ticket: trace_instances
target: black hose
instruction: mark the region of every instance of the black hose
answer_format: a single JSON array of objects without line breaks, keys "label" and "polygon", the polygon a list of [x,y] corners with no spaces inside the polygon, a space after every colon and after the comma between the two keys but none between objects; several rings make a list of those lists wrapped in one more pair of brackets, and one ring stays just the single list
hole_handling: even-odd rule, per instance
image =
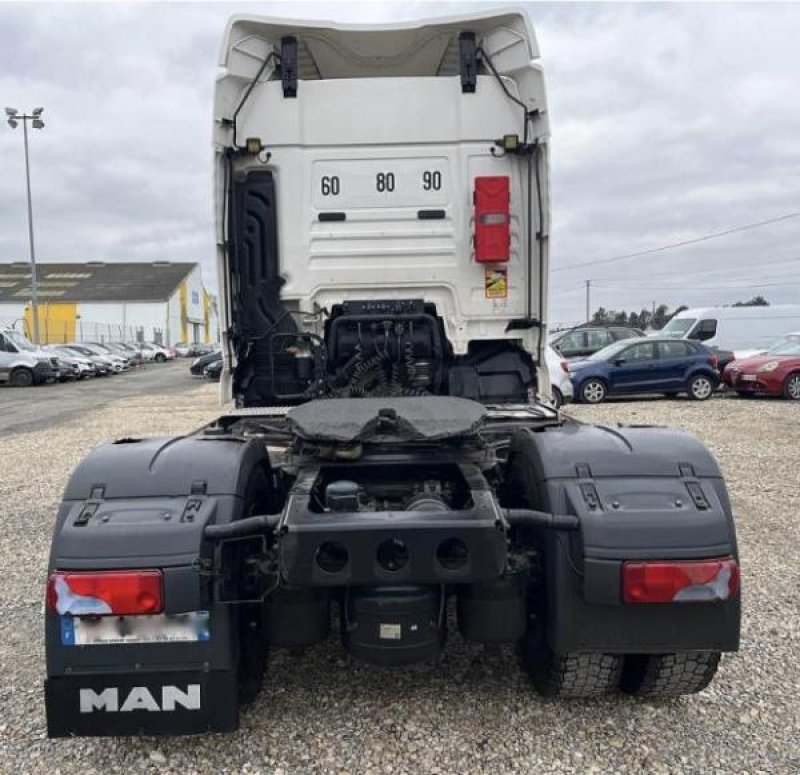
[{"label": "black hose", "polygon": [[484,58],[490,69],[494,77],[508,98],[523,109],[523,143],[527,145],[529,111],[524,103],[510,92],[501,76],[496,69],[490,57],[484,49],[479,46],[476,50],[476,54],[480,55]]},{"label": "black hose", "polygon": [[204,530],[204,538],[215,541],[246,536],[274,530],[279,523],[282,515],[281,513],[249,517],[229,523],[207,525]]},{"label": "black hose", "polygon": [[509,524],[513,527],[527,527],[557,530],[579,530],[580,524],[578,517],[571,515],[561,515],[527,509],[505,509],[505,516]]},{"label": "black hose", "polygon": [[247,101],[256,84],[270,62],[274,59],[280,61],[280,57],[273,51],[264,60],[254,78],[252,79],[234,111],[231,120],[233,131],[232,146],[237,149],[242,150],[237,144],[237,119],[239,113]]},{"label": "black hose", "polygon": [[[544,318],[544,285],[545,281],[544,260],[544,242],[549,237],[545,234],[544,213],[544,209],[542,197],[542,189],[540,175],[540,162],[541,146],[537,138],[537,140],[534,145],[533,159],[535,172],[538,212],[538,233],[537,238],[539,250],[539,318],[542,322]],[[529,286],[530,284],[530,272],[529,274]]]}]

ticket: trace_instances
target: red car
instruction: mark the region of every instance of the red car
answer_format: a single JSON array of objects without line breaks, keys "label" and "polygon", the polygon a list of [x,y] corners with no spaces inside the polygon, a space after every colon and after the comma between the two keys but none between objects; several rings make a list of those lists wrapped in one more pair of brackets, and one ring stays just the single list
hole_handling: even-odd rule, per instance
[{"label": "red car", "polygon": [[769,395],[782,396],[788,399],[800,400],[800,333],[793,333],[786,336],[763,353],[756,356],[734,361],[725,368],[722,377],[724,383],[741,395]]}]

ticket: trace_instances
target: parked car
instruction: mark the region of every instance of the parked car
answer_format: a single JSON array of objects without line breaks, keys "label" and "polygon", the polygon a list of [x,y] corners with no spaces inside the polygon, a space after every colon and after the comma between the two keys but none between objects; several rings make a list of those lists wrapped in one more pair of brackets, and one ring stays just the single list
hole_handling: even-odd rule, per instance
[{"label": "parked car", "polygon": [[88,357],[69,349],[65,346],[52,344],[45,346],[47,350],[55,355],[61,364],[69,365],[75,372],[77,379],[83,379],[95,376],[97,372],[96,366],[90,361]]},{"label": "parked car", "polygon": [[194,376],[204,376],[204,369],[213,362],[222,360],[222,355],[221,351],[217,351],[196,358],[192,363],[190,367],[190,374]]},{"label": "parked car", "polygon": [[115,372],[113,361],[109,358],[96,352],[88,347],[77,343],[64,345],[64,348],[90,360],[95,367],[97,376],[104,376]]},{"label": "parked car", "polygon": [[124,371],[129,366],[122,357],[116,355],[107,348],[98,345],[94,343],[81,342],[83,343],[72,343],[76,346],[80,346],[94,355],[105,359],[110,366],[109,373],[115,374]]},{"label": "parked car", "polygon": [[671,319],[657,335],[679,337],[703,342],[708,346],[718,346],[735,352],[738,359],[748,357],[764,350],[786,332],[800,328],[800,304],[778,304],[766,306],[700,308],[684,310]]},{"label": "parked car", "polygon": [[700,343],[674,339],[649,337],[644,339],[617,342],[592,355],[589,359],[568,364],[576,397],[583,402],[597,404],[610,395],[625,395],[661,393],[671,397],[683,392],[696,400],[704,400],[710,397],[719,383],[720,378],[717,370],[718,358],[710,349]]},{"label": "parked car", "polygon": [[203,374],[204,378],[215,382],[219,382],[221,377],[221,373],[223,366],[223,362],[221,358],[211,362],[204,369]]},{"label": "parked car", "polygon": [[553,347],[548,346],[546,352],[546,362],[549,374],[553,395],[555,405],[557,409],[573,398],[573,387],[570,379],[568,365],[566,361],[555,351]]},{"label": "parked car", "polygon": [[[115,347],[105,343],[91,342],[83,343],[90,348],[95,350],[98,354],[103,355],[109,358],[115,363],[115,371],[123,371],[128,370],[131,366],[131,361],[126,352],[122,353]],[[121,368],[117,369],[116,364],[119,364]]]},{"label": "parked car", "polygon": [[644,332],[638,329],[622,326],[583,325],[566,331],[556,333],[550,340],[550,345],[567,360],[587,357],[599,351],[613,342],[644,336]]},{"label": "parked car", "polygon": [[38,347],[26,339],[20,332],[13,329],[5,329],[0,332],[0,383],[7,383],[16,387],[25,387],[59,379],[61,374],[58,360],[56,356]]},{"label": "parked car", "polygon": [[142,362],[141,352],[137,350],[133,347],[125,343],[113,341],[104,343],[106,347],[110,349],[115,354],[126,359],[132,367]]},{"label": "parked car", "polygon": [[179,357],[197,357],[208,354],[214,351],[215,347],[209,344],[197,343],[186,343],[182,342],[176,344],[173,348],[178,358]]},{"label": "parked car", "polygon": [[172,349],[153,343],[145,342],[140,345],[144,359],[149,361],[153,361],[161,363],[175,358],[175,354]]},{"label": "parked car", "polygon": [[81,368],[77,356],[64,351],[59,351],[54,345],[45,345],[43,348],[53,357],[57,359],[59,366],[59,381],[63,383],[68,381],[79,380],[81,377]]},{"label": "parked car", "polygon": [[762,354],[735,361],[727,366],[723,373],[723,382],[742,396],[759,395],[767,395],[782,396],[791,400],[800,400],[800,332],[787,335],[775,343]]},{"label": "parked car", "polygon": [[718,364],[717,369],[720,374],[722,374],[723,370],[732,362],[737,358],[733,351],[727,349],[723,349],[716,346],[710,346],[709,349],[718,357]]}]

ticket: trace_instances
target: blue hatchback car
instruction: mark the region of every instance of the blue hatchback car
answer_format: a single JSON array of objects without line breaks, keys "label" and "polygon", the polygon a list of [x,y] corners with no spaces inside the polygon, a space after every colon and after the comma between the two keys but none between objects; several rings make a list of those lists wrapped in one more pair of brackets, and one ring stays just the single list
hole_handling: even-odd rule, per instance
[{"label": "blue hatchback car", "polygon": [[569,372],[576,400],[593,404],[601,403],[607,396],[661,393],[671,397],[684,392],[694,400],[707,400],[719,383],[718,358],[709,348],[699,342],[670,338],[649,337],[619,341],[600,350],[586,360],[569,363]]}]

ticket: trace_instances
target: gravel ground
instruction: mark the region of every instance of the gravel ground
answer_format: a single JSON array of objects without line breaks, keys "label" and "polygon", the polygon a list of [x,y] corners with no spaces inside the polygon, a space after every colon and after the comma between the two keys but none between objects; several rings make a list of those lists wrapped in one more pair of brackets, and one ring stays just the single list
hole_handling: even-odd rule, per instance
[{"label": "gravel ground", "polygon": [[46,740],[43,701],[42,595],[53,516],[69,472],[94,444],[123,435],[163,435],[190,431],[217,413],[215,387],[193,383],[183,393],[121,400],[48,430],[22,433],[0,439],[0,493],[6,516],[0,552],[0,773],[94,773],[127,772],[223,773],[514,772],[800,772],[800,670],[797,659],[799,562],[797,449],[800,444],[800,404],[715,398],[704,405],[680,400],[635,401],[569,409],[576,418],[599,423],[648,423],[678,425],[696,434],[712,448],[727,477],[738,522],[745,600],[742,651],[724,659],[718,677],[706,691],[691,698],[655,703],[618,698],[587,702],[546,701],[536,696],[518,668],[510,648],[488,653],[452,634],[446,651],[432,663],[389,672],[351,660],[334,638],[299,657],[277,652],[270,660],[267,686],[235,735],[178,739]]}]

